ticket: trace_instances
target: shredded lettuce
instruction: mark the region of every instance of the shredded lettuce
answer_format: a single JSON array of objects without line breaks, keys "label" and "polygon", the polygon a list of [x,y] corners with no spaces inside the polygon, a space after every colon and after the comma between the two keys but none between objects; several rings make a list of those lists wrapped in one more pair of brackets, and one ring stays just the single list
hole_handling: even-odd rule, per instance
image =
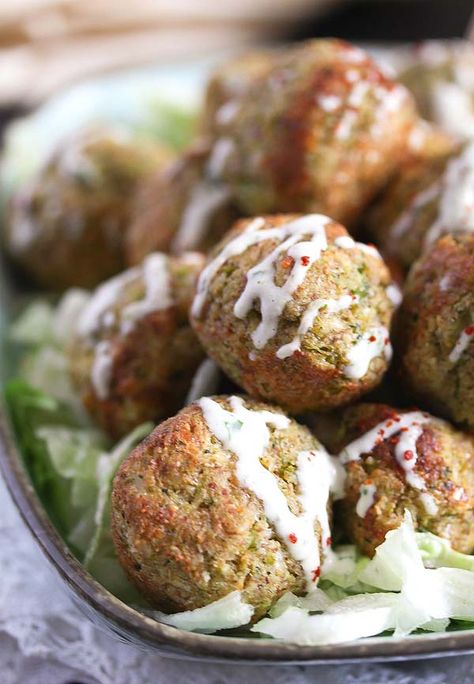
[{"label": "shredded lettuce", "polygon": [[[372,560],[359,558],[353,547],[344,547],[335,554],[323,573],[320,592],[324,592],[331,603],[327,606],[317,597],[321,610],[315,615],[302,599],[286,594],[275,606],[268,617],[255,624],[252,630],[272,637],[302,644],[321,644],[338,643],[375,635],[390,631],[397,637],[405,636],[417,630],[432,631],[446,631],[451,620],[474,621],[474,575],[471,557],[453,551],[446,541],[425,533],[416,533],[408,510],[400,527],[388,533],[384,542],[378,547]],[[429,567],[434,561],[439,565],[444,557],[451,567]],[[363,588],[363,593],[349,595],[358,586]]]},{"label": "shredded lettuce", "polygon": [[10,413],[22,454],[36,488],[50,516],[68,545],[94,576],[107,588],[120,597],[138,601],[117,560],[110,534],[110,493],[112,480],[117,468],[133,447],[151,431],[152,424],[141,425],[112,449],[103,433],[91,426],[81,424],[69,406],[17,379],[7,384],[5,394]]},{"label": "shredded lettuce", "polygon": [[74,288],[65,293],[56,306],[44,299],[39,299],[32,302],[10,328],[9,335],[10,341],[26,349],[19,368],[19,375],[27,384],[67,405],[82,424],[89,424],[78,396],[71,383],[65,349],[65,345],[72,335],[74,324],[89,298],[89,294],[83,290]]},{"label": "shredded lettuce", "polygon": [[180,629],[205,633],[210,633],[226,629],[230,629],[247,625],[251,620],[254,610],[252,606],[242,600],[242,594],[238,591],[234,591],[220,599],[201,608],[172,615],[167,615],[157,611],[149,611],[150,616],[166,624]]},{"label": "shredded lettuce", "polygon": [[393,607],[397,600],[396,595],[388,593],[374,593],[347,597],[330,605],[324,613],[313,615],[307,610],[297,607],[290,607],[276,618],[265,618],[252,627],[252,631],[262,633],[274,638],[304,645],[313,645],[339,643],[378,634],[393,627]]}]

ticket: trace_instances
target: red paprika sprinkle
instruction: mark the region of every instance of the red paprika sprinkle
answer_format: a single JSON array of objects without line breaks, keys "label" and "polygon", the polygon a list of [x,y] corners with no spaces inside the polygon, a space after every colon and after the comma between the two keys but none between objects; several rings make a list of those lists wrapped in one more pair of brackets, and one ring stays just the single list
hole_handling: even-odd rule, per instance
[{"label": "red paprika sprinkle", "polygon": [[320,577],[321,571],[320,567],[319,566],[314,570],[312,572],[312,581],[314,582]]},{"label": "red paprika sprinkle", "polygon": [[300,260],[301,260],[301,264],[304,266],[308,266],[310,261],[310,260],[309,256],[302,256]]},{"label": "red paprika sprinkle", "polygon": [[377,336],[372,335],[368,338],[369,340],[369,342],[375,342],[377,338],[375,337]]},{"label": "red paprika sprinkle", "polygon": [[326,540],[326,546],[331,546],[332,544],[332,538],[330,537],[329,536]]},{"label": "red paprika sprinkle", "polygon": [[472,325],[467,327],[466,327],[464,331],[465,333],[466,334],[470,336],[470,335],[474,334],[474,326]]},{"label": "red paprika sprinkle", "polygon": [[297,537],[294,533],[290,533],[288,538],[291,543],[294,544],[297,542]]},{"label": "red paprika sprinkle", "polygon": [[282,261],[281,263],[284,268],[288,268],[292,267],[294,263],[294,259],[292,257],[288,256],[286,256]]},{"label": "red paprika sprinkle", "polygon": [[409,450],[408,450],[406,451],[405,451],[403,456],[404,460],[409,461],[413,459],[414,457],[413,451]]}]

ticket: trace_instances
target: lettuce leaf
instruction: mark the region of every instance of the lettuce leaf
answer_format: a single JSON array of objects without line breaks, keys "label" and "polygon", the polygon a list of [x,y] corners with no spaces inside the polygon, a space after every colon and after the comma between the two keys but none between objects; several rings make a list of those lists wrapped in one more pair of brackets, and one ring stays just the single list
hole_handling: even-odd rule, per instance
[{"label": "lettuce leaf", "polygon": [[201,608],[170,615],[157,611],[148,611],[149,615],[159,621],[183,630],[207,633],[239,627],[249,623],[254,611],[253,607],[242,600],[242,594],[238,591],[234,591],[220,599]]},{"label": "lettuce leaf", "polygon": [[120,597],[139,602],[139,598],[126,579],[117,559],[110,533],[110,494],[113,477],[118,467],[134,446],[152,430],[152,424],[145,424],[138,427],[111,449],[109,442],[102,432],[93,427],[81,424],[68,406],[28,385],[24,381],[16,379],[7,384],[5,394],[7,403],[22,455],[42,502],[58,530],[75,554],[104,586]]}]

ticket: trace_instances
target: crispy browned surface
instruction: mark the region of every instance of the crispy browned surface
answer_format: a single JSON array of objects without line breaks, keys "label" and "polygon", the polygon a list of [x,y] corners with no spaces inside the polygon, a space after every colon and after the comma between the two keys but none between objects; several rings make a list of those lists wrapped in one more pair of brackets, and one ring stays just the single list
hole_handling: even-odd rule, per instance
[{"label": "crispy browned surface", "polygon": [[[428,515],[419,496],[419,491],[407,484],[404,473],[396,461],[394,453],[395,445],[391,439],[383,441],[367,454],[362,454],[361,459],[346,464],[346,496],[338,505],[338,518],[352,542],[356,544],[363,553],[372,556],[377,545],[381,543],[388,531],[399,526],[403,519],[405,509],[410,511],[417,529],[426,530],[449,540],[454,549],[470,554],[474,549],[474,438],[457,430],[444,421],[433,418],[423,426],[423,431],[417,442],[417,459],[414,472],[422,476],[438,507],[437,513]],[[360,404],[346,410],[341,419],[338,435],[340,449],[381,422],[397,415],[397,411],[385,405],[369,404]],[[376,486],[375,501],[363,519],[355,511],[360,494],[359,487],[369,481]]]},{"label": "crispy browned surface", "polygon": [[[270,71],[259,78],[241,95],[238,113],[226,128],[220,127],[217,134],[233,141],[234,147],[222,170],[222,179],[229,184],[240,208],[249,215],[261,213],[296,211],[320,211],[347,225],[355,224],[362,210],[389,178],[405,153],[408,136],[417,116],[413,102],[407,90],[388,79],[370,58],[343,41],[335,40],[315,40],[281,54]],[[333,111],[321,103],[321,98],[337,97],[341,104]],[[367,86],[365,94],[354,96],[354,89],[361,79]],[[347,134],[337,128],[343,120]]]},{"label": "crispy browned surface", "polygon": [[410,223],[400,236],[393,233],[392,227],[416,198],[440,178],[449,160],[460,148],[459,144],[450,136],[435,127],[424,122],[423,129],[423,140],[419,148],[410,152],[403,161],[389,183],[383,190],[371,209],[366,220],[366,224],[374,240],[379,246],[386,257],[400,264],[403,269],[407,269],[419,256],[422,250],[425,233],[436,217],[438,205],[437,201],[428,202],[418,210],[413,210],[410,215]]},{"label": "crispy browned surface", "polygon": [[[166,309],[149,313],[141,318],[130,332],[124,334],[119,331],[117,325],[99,328],[93,339],[77,336],[71,342],[69,350],[70,368],[73,380],[88,411],[107,433],[116,438],[128,433],[132,428],[148,420],[156,422],[172,414],[180,408],[190,385],[194,372],[205,355],[188,322],[188,311],[197,276],[205,258],[195,254],[194,262],[178,257],[169,257],[169,266],[174,304]],[[102,399],[98,396],[91,381],[91,374],[98,342],[108,340],[111,344],[111,354],[113,361],[110,389],[106,398]],[[138,276],[136,280],[123,288],[113,308],[118,321],[125,304],[142,299],[144,292],[142,276]]]},{"label": "crispy browned surface", "polygon": [[[153,251],[168,251],[173,248],[173,240],[180,226],[186,208],[190,205],[193,192],[205,178],[205,165],[209,158],[210,147],[204,142],[200,142],[172,164],[160,170],[153,176],[145,181],[137,194],[133,207],[131,224],[126,235],[126,253],[127,263],[133,265],[141,262],[146,255]],[[217,242],[230,227],[238,215],[229,198],[212,215],[204,227],[202,236],[191,248],[206,251]]]},{"label": "crispy browned surface", "polygon": [[459,236],[445,236],[435,243],[413,267],[407,280],[403,305],[400,310],[397,326],[397,346],[399,351],[401,376],[411,391],[433,409],[463,426],[474,429],[474,345],[470,342],[457,362],[450,361],[449,356],[464,329],[474,323],[474,235]]},{"label": "crispy browned surface", "polygon": [[213,130],[218,122],[220,108],[228,102],[238,103],[241,98],[251,87],[256,80],[266,76],[274,64],[275,58],[279,53],[275,50],[266,50],[244,52],[221,64],[211,76],[207,84],[201,121],[201,128],[207,133]]},{"label": "crispy browned surface", "polygon": [[11,202],[7,219],[5,240],[8,251],[17,264],[40,286],[54,290],[63,290],[73,286],[92,287],[121,270],[125,264],[123,250],[124,233],[128,225],[131,199],[138,183],[170,159],[170,152],[152,141],[127,140],[104,133],[85,133],[77,139],[66,141],[32,183],[21,189]]},{"label": "crispy browned surface", "polygon": [[[254,620],[262,616],[280,595],[289,590],[301,595],[305,589],[304,575],[299,563],[293,560],[267,520],[260,500],[240,484],[235,471],[236,456],[221,444],[209,430],[199,405],[193,404],[158,426],[150,436],[136,448],[120,468],[114,480],[112,499],[112,531],[120,561],[132,582],[158,608],[169,611],[192,609],[205,605],[235,590],[241,591],[245,601],[255,606]],[[295,463],[299,451],[317,448],[319,444],[306,428],[293,421],[287,430],[270,428],[271,438],[261,463],[275,474],[293,512],[299,513]],[[246,399],[247,408],[271,410],[281,414],[281,409]],[[226,397],[218,397],[219,403],[226,405]]]},{"label": "crispy browned surface", "polygon": [[[265,241],[228,260],[212,279],[201,315],[192,319],[192,324],[207,352],[233,380],[253,396],[276,402],[292,413],[308,410],[325,411],[353,400],[376,385],[381,379],[387,367],[385,359],[379,356],[373,360],[366,375],[357,381],[345,377],[343,369],[347,362],[347,353],[355,342],[355,336],[374,326],[383,325],[389,328],[393,307],[384,290],[391,280],[383,261],[358,249],[345,250],[333,246],[334,239],[347,233],[340,224],[330,223],[326,229],[329,246],[309,269],[302,285],[296,290],[281,316],[277,333],[261,350],[255,350],[250,335],[261,319],[257,304],[242,321],[233,314],[233,306],[245,287],[247,271],[277,247],[276,239]],[[318,315],[310,331],[303,338],[301,349],[282,361],[276,355],[277,350],[294,338],[307,306],[316,299],[337,297],[347,293],[360,295],[362,303],[335,315]],[[288,275],[288,258],[284,251],[276,262],[276,281],[280,286]],[[266,228],[284,224],[294,219],[296,215],[265,216]],[[214,256],[231,239],[248,225],[248,221],[240,221],[225,240],[213,251]],[[248,357],[250,352],[256,353],[253,360]]]}]

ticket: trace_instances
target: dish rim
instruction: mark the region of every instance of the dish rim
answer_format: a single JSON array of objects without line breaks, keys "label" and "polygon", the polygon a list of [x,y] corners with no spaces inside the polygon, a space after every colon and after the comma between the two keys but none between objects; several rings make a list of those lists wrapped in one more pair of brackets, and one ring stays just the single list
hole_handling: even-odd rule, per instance
[{"label": "dish rim", "polygon": [[0,409],[0,468],[17,510],[43,553],[78,601],[79,606],[91,618],[94,614],[97,626],[106,627],[121,638],[143,648],[151,647],[163,655],[212,662],[237,662],[249,664],[318,665],[423,659],[474,653],[474,629],[448,633],[415,635],[398,640],[388,637],[376,637],[354,642],[321,646],[305,646],[270,640],[198,634],[184,631],[159,623],[127,605],[113,595],[91,576],[71,552],[50,519],[32,483],[15,440],[7,409],[3,405]]}]

